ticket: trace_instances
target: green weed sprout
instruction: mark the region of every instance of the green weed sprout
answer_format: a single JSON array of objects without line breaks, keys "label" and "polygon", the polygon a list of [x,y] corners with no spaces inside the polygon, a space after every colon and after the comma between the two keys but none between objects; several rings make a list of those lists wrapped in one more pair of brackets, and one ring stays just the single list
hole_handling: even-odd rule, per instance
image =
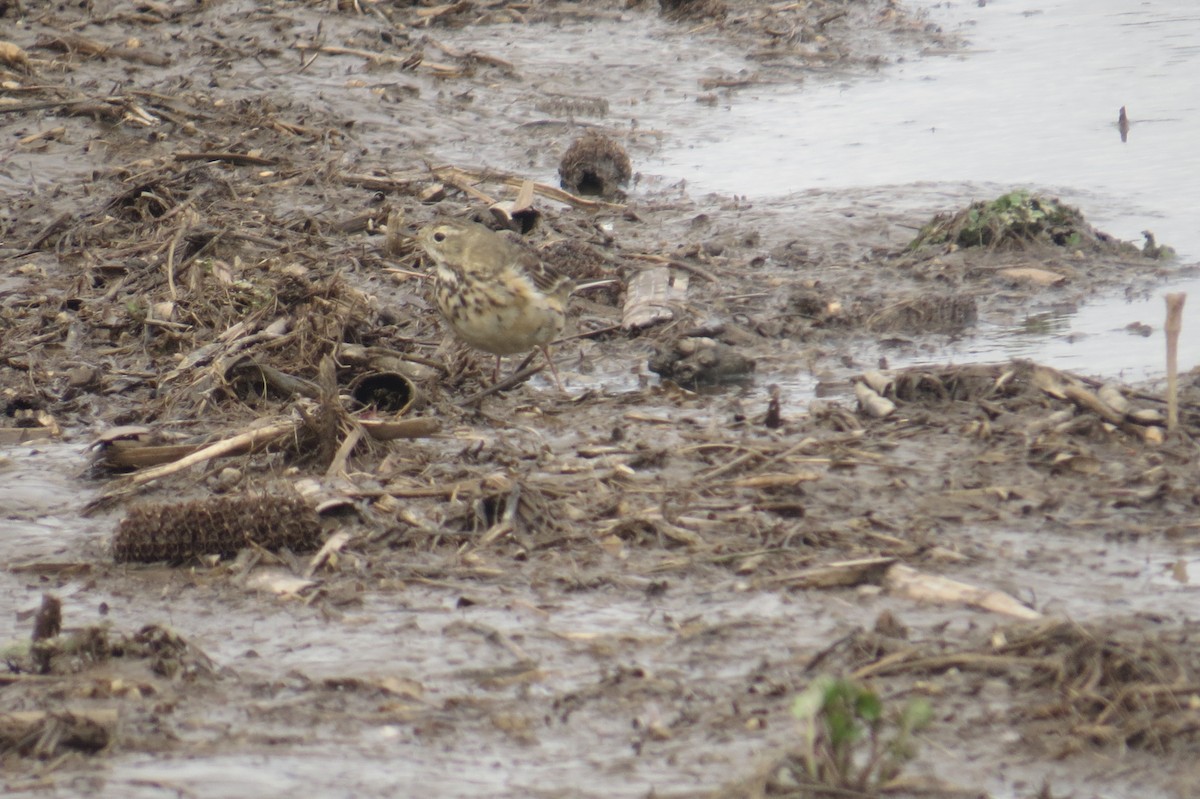
[{"label": "green weed sprout", "polygon": [[882,700],[871,690],[851,680],[825,676],[817,679],[793,701],[792,712],[799,722],[803,739],[798,763],[792,767],[794,780],[812,790],[822,787],[871,793],[877,791],[900,774],[905,764],[915,756],[916,750],[913,734],[929,725],[933,709],[925,699],[911,699],[897,711],[886,713]]}]

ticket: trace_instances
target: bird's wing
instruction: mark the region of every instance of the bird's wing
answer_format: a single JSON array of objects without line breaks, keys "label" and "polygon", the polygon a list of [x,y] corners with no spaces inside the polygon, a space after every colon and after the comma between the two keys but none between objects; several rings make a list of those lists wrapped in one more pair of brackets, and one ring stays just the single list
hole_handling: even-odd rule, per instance
[{"label": "bird's wing", "polygon": [[556,294],[561,292],[572,283],[570,279],[550,266],[533,252],[523,251],[518,260],[518,265],[530,279],[538,290],[546,294]]}]

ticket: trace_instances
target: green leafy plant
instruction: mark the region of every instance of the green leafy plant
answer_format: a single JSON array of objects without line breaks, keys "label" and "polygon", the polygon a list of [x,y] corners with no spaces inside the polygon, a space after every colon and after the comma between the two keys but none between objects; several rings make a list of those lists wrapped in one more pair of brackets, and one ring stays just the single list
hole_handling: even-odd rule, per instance
[{"label": "green leafy plant", "polygon": [[1032,194],[1025,190],[1016,190],[986,202],[976,202],[954,215],[939,215],[923,227],[906,249],[912,251],[923,245],[951,243],[963,247],[985,247],[1018,246],[1036,241],[1041,241],[1065,247],[1076,247],[1084,242],[1080,232],[1085,226],[1082,213],[1052,197]]},{"label": "green leafy plant", "polygon": [[925,699],[911,699],[898,709],[885,709],[883,701],[871,690],[853,681],[828,676],[819,678],[793,700],[792,712],[801,726],[802,746],[796,757],[790,760],[790,781],[808,789],[809,795],[820,795],[820,789],[851,790],[869,794],[878,790],[900,774],[904,765],[916,755],[914,733],[926,727],[932,719],[932,708]]}]

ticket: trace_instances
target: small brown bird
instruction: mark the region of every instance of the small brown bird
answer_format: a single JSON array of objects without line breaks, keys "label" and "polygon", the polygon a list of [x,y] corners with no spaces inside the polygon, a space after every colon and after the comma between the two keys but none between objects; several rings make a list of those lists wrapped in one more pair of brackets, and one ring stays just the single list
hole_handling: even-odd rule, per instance
[{"label": "small brown bird", "polygon": [[447,221],[424,227],[416,239],[436,265],[434,296],[439,309],[456,334],[469,345],[496,355],[495,376],[498,380],[501,356],[525,352],[536,347],[544,353],[559,390],[564,390],[547,347],[564,327],[568,298],[573,288],[572,281],[545,265],[535,253],[502,234],[476,223]]}]

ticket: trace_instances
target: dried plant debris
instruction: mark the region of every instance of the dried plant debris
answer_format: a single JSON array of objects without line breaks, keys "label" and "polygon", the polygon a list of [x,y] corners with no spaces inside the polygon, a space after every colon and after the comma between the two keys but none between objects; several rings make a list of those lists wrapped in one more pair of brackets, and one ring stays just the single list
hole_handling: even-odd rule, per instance
[{"label": "dried plant debris", "polygon": [[[96,754],[116,744],[119,732],[135,725],[117,723],[123,718],[117,707],[98,706],[81,698],[108,700],[106,706],[119,697],[135,699],[163,693],[164,681],[187,682],[216,678],[217,668],[208,656],[172,630],[156,625],[147,625],[134,634],[119,633],[103,625],[54,631],[53,635],[37,638],[51,631],[42,618],[49,608],[53,616],[62,612],[58,598],[46,595],[39,613],[32,643],[12,642],[0,648],[8,673],[7,707],[20,709],[0,709],[0,754],[43,759],[58,757],[69,752]],[[70,680],[80,674],[88,682],[85,694],[81,685]],[[94,678],[98,666],[103,674]]]},{"label": "dried plant debris", "polygon": [[1046,401],[1036,383],[1035,372],[1041,367],[1029,361],[1015,361],[1010,364],[975,364],[947,367],[915,367],[898,371],[888,376],[889,385],[883,387],[882,395],[904,403],[969,402],[1020,398],[1030,403],[1045,404]]},{"label": "dried plant debris", "polygon": [[[29,58],[27,52],[17,45],[7,41],[0,41],[0,63],[14,68],[18,68],[24,70],[29,66]],[[5,8],[0,5],[0,9]]]},{"label": "dried plant debris", "polygon": [[1023,699],[1011,708],[1013,719],[1032,726],[1028,734],[1042,748],[1048,740],[1058,740],[1058,757],[1089,747],[1117,746],[1164,752],[1179,747],[1193,749],[1200,734],[1192,704],[1198,689],[1192,667],[1198,655],[1187,631],[1148,632],[1116,623],[1083,625],[1075,622],[1054,620],[1031,625],[1021,624],[988,633],[988,642],[957,649],[943,641],[914,646],[905,651],[883,653],[871,663],[859,665],[854,674],[860,677],[905,674],[923,677],[957,672],[1004,676]]},{"label": "dried plant debris", "polygon": [[834,324],[845,321],[844,309],[840,300],[831,293],[810,285],[803,285],[792,288],[787,294],[783,312],[788,319],[797,319],[809,324]]},{"label": "dried plant debris", "polygon": [[104,626],[90,626],[63,630],[56,636],[37,641],[43,654],[35,658],[27,647],[7,644],[3,654],[10,671],[21,674],[32,673],[53,676],[78,674],[114,658],[147,661],[153,674],[171,679],[191,679],[214,676],[217,669],[206,655],[172,630],[158,625],[147,625],[134,634],[121,633]]},{"label": "dried plant debris", "polygon": [[581,282],[611,277],[616,265],[612,256],[595,246],[575,238],[565,238],[548,242],[539,248],[541,256],[553,265],[557,271],[570,277],[577,282]]},{"label": "dried plant debris", "polygon": [[581,116],[603,118],[609,114],[609,101],[602,97],[564,95],[560,94],[547,94],[538,100],[535,105],[538,110],[544,113],[568,117]]},{"label": "dried plant debris", "polygon": [[1066,754],[1088,744],[1121,746],[1163,752],[1175,746],[1192,746],[1200,733],[1194,718],[1195,677],[1191,666],[1197,657],[1186,643],[1141,631],[1122,631],[1103,626],[1063,622],[1011,632],[998,651],[1001,655],[1042,660],[1047,665],[1028,674],[1024,681],[1030,687],[1049,687],[1055,696],[1047,704],[1027,705],[1018,709],[1018,715],[1066,736],[1060,754]]},{"label": "dried plant debris", "polygon": [[134,506],[120,523],[113,539],[113,556],[116,562],[181,562],[207,555],[231,557],[246,546],[256,546],[269,550],[285,548],[298,552],[316,550],[321,544],[321,530],[317,512],[298,496],[289,494],[251,494],[231,497],[219,497],[173,504],[146,504]]},{"label": "dried plant debris", "polygon": [[576,292],[590,301],[616,307],[624,290],[624,282],[618,272],[618,264],[615,257],[600,248],[574,238],[551,241],[539,248],[540,255],[559,272],[572,278],[577,284]]},{"label": "dried plant debris", "polygon": [[687,388],[749,379],[753,374],[756,361],[738,352],[733,346],[705,337],[680,337],[657,349],[648,364],[650,370]]},{"label": "dried plant debris", "polygon": [[910,251],[925,246],[953,245],[960,247],[982,247],[994,249],[1017,249],[1037,244],[1077,249],[1083,247],[1118,251],[1131,256],[1139,251],[1131,245],[1122,243],[1105,233],[1096,230],[1086,223],[1079,209],[1062,203],[1059,199],[1022,190],[1016,190],[990,201],[979,201],[952,215],[941,214],[926,224],[908,246]]},{"label": "dried plant debris", "polygon": [[707,19],[720,20],[725,18],[729,12],[726,4],[720,0],[659,0],[660,13],[667,19],[678,20],[694,20]]},{"label": "dried plant debris", "polygon": [[46,760],[64,755],[68,752],[78,752],[91,756],[106,749],[114,740],[119,716],[113,708],[81,710],[21,710],[0,714],[0,756],[11,752],[15,755]]},{"label": "dried plant debris", "polygon": [[60,599],[50,594],[43,594],[42,603],[36,615],[32,639],[35,643],[56,637],[62,632],[62,605]]},{"label": "dried plant debris", "polygon": [[[1104,384],[1022,359],[1006,364],[979,364],[943,367],[914,367],[890,373],[870,372],[863,374],[861,382],[881,397],[901,405],[935,407],[948,403],[973,403],[994,421],[972,426],[976,433],[988,435],[1010,427],[1036,443],[1044,436],[1063,433],[1104,435],[1115,430],[1142,439],[1146,444],[1163,444],[1166,420],[1162,400],[1111,384]],[[1182,424],[1200,433],[1200,410],[1189,397],[1182,408]]]},{"label": "dried plant debris", "polygon": [[973,296],[963,293],[922,295],[891,304],[870,316],[866,321],[868,329],[881,333],[935,334],[954,335],[962,332],[976,323],[978,317],[977,304]]},{"label": "dried plant debris", "polygon": [[560,162],[559,171],[562,188],[577,194],[598,196],[606,198],[619,198],[623,196],[622,186],[628,183],[632,175],[632,164],[624,148],[613,139],[597,131],[589,131],[572,143]]},{"label": "dried plant debris", "polygon": [[1141,250],[1143,255],[1148,258],[1156,260],[1170,260],[1176,257],[1176,253],[1174,249],[1167,245],[1162,245],[1158,243],[1154,234],[1148,230],[1144,230],[1140,233],[1144,237],[1144,242]]},{"label": "dried plant debris", "polygon": [[106,749],[114,740],[119,716],[115,709],[74,711],[61,710],[47,711],[17,711],[0,714],[0,755],[14,754],[24,757],[48,760],[73,752],[96,754]]}]

